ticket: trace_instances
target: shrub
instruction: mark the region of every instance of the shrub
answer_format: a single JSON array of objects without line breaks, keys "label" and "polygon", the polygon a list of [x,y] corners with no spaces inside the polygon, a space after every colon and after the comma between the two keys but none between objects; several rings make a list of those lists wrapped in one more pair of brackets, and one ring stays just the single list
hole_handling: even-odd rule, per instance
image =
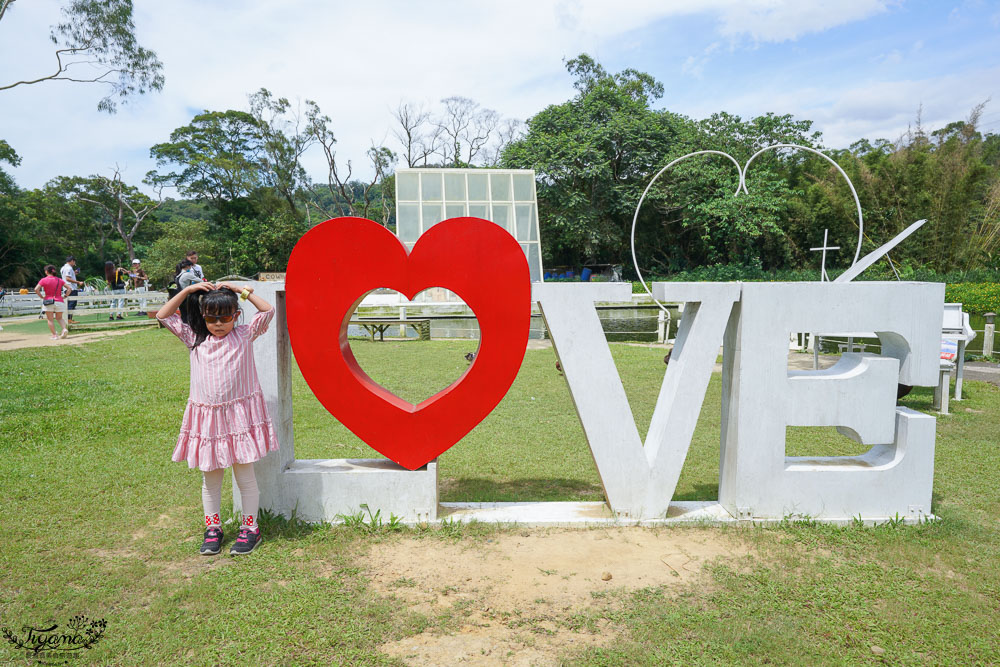
[{"label": "shrub", "polygon": [[951,303],[962,303],[964,312],[979,314],[989,312],[1000,312],[1000,282],[987,282],[985,283],[955,283],[946,285],[945,301]]}]

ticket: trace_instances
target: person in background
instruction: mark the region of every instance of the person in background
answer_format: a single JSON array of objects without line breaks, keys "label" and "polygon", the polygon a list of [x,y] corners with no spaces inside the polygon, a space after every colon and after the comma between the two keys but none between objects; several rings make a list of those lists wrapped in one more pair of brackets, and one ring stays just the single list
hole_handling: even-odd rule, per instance
[{"label": "person in background", "polygon": [[[66,304],[64,300],[64,293],[69,293],[69,287],[60,277],[54,265],[45,265],[44,270],[46,275],[39,281],[34,290],[42,301],[52,341],[68,336],[68,325],[63,320],[63,314],[66,310]],[[53,315],[60,325],[62,330],[58,336],[53,323]]]},{"label": "person in background", "polygon": [[189,250],[186,254],[186,259],[191,262],[194,275],[204,282],[205,278],[202,268],[198,263],[198,253],[194,250]]},{"label": "person in background", "polygon": [[[74,297],[78,295],[79,291],[78,289],[83,283],[77,279],[76,268],[76,261],[73,255],[66,256],[66,263],[61,267],[60,272],[62,280],[68,284],[70,290],[69,297]],[[75,324],[73,317],[77,304],[78,303],[74,300],[68,302],[67,308],[68,324]]]},{"label": "person in background", "polygon": [[[148,277],[141,265],[141,260],[137,259],[132,259],[132,268],[129,274],[131,281],[136,292],[148,292]],[[139,309],[138,316],[146,316],[147,299],[142,299],[139,304]]]},{"label": "person in background", "polygon": [[[177,264],[175,278],[176,288],[168,290],[171,299],[178,293],[190,286],[197,283],[202,282],[194,273],[192,269],[193,265],[189,259],[185,259]],[[179,309],[179,313],[182,320],[185,324],[189,323],[190,314],[189,302],[186,300],[181,302]]]},{"label": "person in background", "polygon": [[179,270],[177,276],[177,284],[179,289],[182,290],[193,284],[200,282],[204,282],[204,278],[195,271],[196,266],[188,259],[184,259],[179,265]]},{"label": "person in background", "polygon": [[[121,268],[116,268],[113,262],[107,261],[105,264],[105,277],[109,288],[113,294],[119,294],[124,295],[125,291],[125,283],[128,279],[128,272]],[[110,301],[109,321],[124,319],[124,311],[125,301],[124,296]]]}]

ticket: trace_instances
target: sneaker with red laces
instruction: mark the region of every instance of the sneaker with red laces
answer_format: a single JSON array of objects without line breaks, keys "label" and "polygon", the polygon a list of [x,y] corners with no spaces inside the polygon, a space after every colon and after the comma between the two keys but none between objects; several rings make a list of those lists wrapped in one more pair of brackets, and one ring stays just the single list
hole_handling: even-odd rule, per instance
[{"label": "sneaker with red laces", "polygon": [[205,531],[203,543],[200,548],[200,555],[215,555],[220,553],[224,534],[220,528],[216,527],[211,527]]},{"label": "sneaker with red laces", "polygon": [[236,540],[230,550],[230,555],[241,555],[250,553],[264,540],[258,531],[254,531],[245,526],[240,529]]}]

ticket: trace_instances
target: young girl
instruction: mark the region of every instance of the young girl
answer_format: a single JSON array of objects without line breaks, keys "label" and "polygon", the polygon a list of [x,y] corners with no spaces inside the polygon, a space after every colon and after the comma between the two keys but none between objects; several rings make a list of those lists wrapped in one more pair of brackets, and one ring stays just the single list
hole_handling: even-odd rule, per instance
[{"label": "young girl", "polygon": [[[173,457],[173,461],[188,461],[189,467],[203,470],[203,500],[206,528],[200,553],[206,555],[219,554],[224,536],[220,523],[221,489],[224,469],[231,466],[241,494],[243,520],[237,539],[229,552],[236,555],[250,553],[262,541],[257,524],[259,497],[253,463],[278,448],[277,436],[267,411],[254,364],[252,342],[265,331],[274,315],[272,305],[252,294],[253,290],[226,283],[198,282],[180,291],[158,311],[157,318],[190,348],[190,394]],[[240,298],[248,298],[258,311],[249,325],[237,325]],[[191,318],[186,325],[177,313],[178,308],[187,299]]]},{"label": "young girl", "polygon": [[[66,284],[59,276],[57,269],[54,265],[46,265],[44,269],[46,276],[38,282],[34,290],[43,301],[49,299],[55,300],[51,304],[43,305],[43,307],[51,334],[51,339],[56,340],[67,337],[68,328],[66,323],[63,319],[63,314],[66,310],[66,305],[63,297]],[[53,321],[53,315],[63,330],[57,336]]]}]

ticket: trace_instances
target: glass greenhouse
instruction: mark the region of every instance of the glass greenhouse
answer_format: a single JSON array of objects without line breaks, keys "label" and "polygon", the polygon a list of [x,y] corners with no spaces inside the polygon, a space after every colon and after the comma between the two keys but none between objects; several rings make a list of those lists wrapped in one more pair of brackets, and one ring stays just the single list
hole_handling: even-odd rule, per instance
[{"label": "glass greenhouse", "polygon": [[541,281],[542,269],[534,170],[466,169],[403,169],[396,170],[396,204],[397,236],[410,250],[422,233],[437,223],[450,218],[469,216],[490,220],[507,230],[520,243],[528,261],[532,281]]}]

